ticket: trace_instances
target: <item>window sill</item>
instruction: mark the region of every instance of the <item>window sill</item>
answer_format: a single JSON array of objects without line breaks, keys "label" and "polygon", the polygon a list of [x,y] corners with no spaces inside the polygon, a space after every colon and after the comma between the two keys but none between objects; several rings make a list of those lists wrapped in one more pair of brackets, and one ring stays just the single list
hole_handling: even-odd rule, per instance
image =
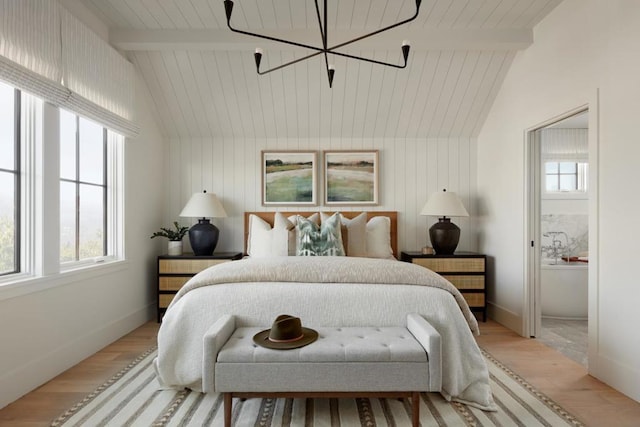
[{"label": "window sill", "polygon": [[128,260],[117,260],[98,264],[92,264],[78,268],[68,270],[46,276],[35,277],[33,276],[21,276],[17,277],[13,280],[2,283],[0,281],[0,301],[30,294],[57,287],[63,286],[80,281],[88,280],[105,275],[112,274],[127,269],[129,264]]},{"label": "window sill", "polygon": [[589,196],[587,192],[555,192],[551,193],[543,192],[540,199],[547,200],[588,200]]}]

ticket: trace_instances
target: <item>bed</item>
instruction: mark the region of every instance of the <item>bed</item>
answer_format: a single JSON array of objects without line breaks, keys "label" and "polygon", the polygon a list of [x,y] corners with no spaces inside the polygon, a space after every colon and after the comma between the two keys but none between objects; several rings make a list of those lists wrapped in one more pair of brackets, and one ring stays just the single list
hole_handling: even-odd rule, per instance
[{"label": "bed", "polygon": [[[260,213],[245,214],[245,230],[247,254],[268,240],[262,251],[272,256],[255,256],[209,268],[192,278],[178,293],[167,310],[158,334],[158,356],[154,362],[160,384],[165,388],[186,388],[202,391],[203,363],[203,338],[208,328],[222,316],[230,314],[235,315],[237,325],[247,327],[268,327],[276,316],[284,313],[300,317],[305,325],[310,327],[373,326],[406,326],[407,313],[418,313],[430,322],[442,336],[442,395],[448,400],[454,400],[488,410],[496,409],[489,386],[487,367],[473,336],[479,333],[477,322],[461,295],[454,286],[437,274],[413,264],[401,262],[392,256],[398,252],[395,235],[397,212],[344,213],[343,221],[351,226],[347,231],[349,239],[358,240],[354,220],[372,224],[384,223],[385,240],[377,252],[378,257],[358,256],[288,256],[283,241],[292,235],[277,228],[287,218],[304,220],[299,215],[312,216],[312,212]],[[322,223],[336,218],[333,214],[322,214]],[[343,246],[356,247],[356,243],[343,240]],[[255,223],[267,230],[256,234]]]}]

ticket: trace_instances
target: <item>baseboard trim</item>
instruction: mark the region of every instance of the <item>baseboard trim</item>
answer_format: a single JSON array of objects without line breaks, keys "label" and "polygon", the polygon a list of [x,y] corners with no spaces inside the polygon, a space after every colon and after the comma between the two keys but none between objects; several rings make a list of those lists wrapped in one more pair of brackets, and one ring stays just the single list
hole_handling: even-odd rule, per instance
[{"label": "baseboard trim", "polygon": [[6,373],[0,377],[0,409],[6,406],[83,360],[150,320],[155,312],[155,304],[149,304],[133,313],[116,320],[105,326],[88,332],[84,335],[30,361],[20,367]]},{"label": "baseboard trim", "polygon": [[493,303],[489,302],[487,304],[488,316],[492,319],[504,326],[523,336],[524,336],[524,324],[522,316]]},{"label": "baseboard trim", "polygon": [[618,361],[598,354],[597,359],[598,372],[593,374],[596,378],[619,391],[635,401],[640,402],[640,370],[634,367],[623,364]]}]

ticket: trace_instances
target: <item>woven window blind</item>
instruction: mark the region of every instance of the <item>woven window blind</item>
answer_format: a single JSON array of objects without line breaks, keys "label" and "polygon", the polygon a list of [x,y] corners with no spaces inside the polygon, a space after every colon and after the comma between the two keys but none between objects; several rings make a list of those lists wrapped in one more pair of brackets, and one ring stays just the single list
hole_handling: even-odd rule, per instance
[{"label": "woven window blind", "polygon": [[545,161],[551,161],[560,162],[564,161],[575,162],[588,162],[588,129],[542,129],[541,136],[542,146],[541,144],[542,158]]},{"label": "woven window blind", "polygon": [[134,121],[134,98],[135,72],[133,65],[54,0],[0,0],[0,79],[56,105],[96,121],[121,134],[132,137],[139,133],[139,128]]}]

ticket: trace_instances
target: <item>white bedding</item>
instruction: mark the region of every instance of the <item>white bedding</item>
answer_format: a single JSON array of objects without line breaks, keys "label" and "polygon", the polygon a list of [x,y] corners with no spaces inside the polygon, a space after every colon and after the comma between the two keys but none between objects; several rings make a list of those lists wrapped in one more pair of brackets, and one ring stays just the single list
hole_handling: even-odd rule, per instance
[{"label": "white bedding", "polygon": [[405,325],[407,313],[415,312],[424,316],[442,335],[443,373],[443,397],[491,410],[495,409],[488,381],[488,370],[472,334],[478,332],[477,322],[456,288],[440,276],[414,264],[387,260],[345,257],[282,257],[267,259],[246,259],[218,265],[202,272],[187,283],[176,296],[165,314],[158,336],[158,355],[155,365],[159,380],[164,387],[178,388],[187,387],[198,391],[202,389],[202,372],[203,336],[208,328],[223,314],[234,314],[239,326],[254,326],[269,327],[276,316],[284,313],[299,316],[306,327],[335,326],[392,326]]}]

